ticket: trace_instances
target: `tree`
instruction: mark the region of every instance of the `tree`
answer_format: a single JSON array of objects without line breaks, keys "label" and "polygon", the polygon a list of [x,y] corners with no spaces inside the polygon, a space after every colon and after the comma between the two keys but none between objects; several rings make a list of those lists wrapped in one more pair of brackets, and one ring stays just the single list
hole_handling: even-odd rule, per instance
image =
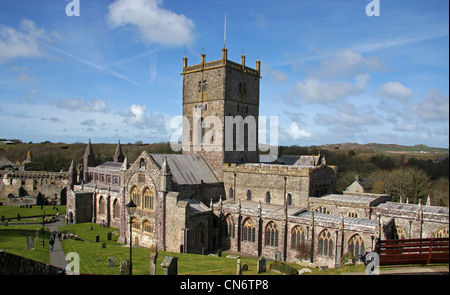
[{"label": "tree", "polygon": [[400,197],[404,200],[409,199],[413,203],[417,203],[420,198],[426,197],[427,192],[430,187],[431,183],[430,177],[422,170],[418,168],[414,167],[403,167],[405,168],[395,169],[390,172],[386,173],[383,180],[386,187],[386,191],[396,197]]}]

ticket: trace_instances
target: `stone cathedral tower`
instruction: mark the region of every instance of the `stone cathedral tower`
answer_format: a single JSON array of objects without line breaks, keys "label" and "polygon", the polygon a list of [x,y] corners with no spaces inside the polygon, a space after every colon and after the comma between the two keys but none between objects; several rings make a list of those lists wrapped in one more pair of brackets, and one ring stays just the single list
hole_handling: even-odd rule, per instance
[{"label": "stone cathedral tower", "polygon": [[[245,55],[241,55],[241,64],[233,62],[227,59],[227,50],[225,47],[222,51],[222,59],[210,62],[205,62],[205,54],[202,53],[200,65],[188,66],[187,57],[183,58],[183,118],[183,154],[193,154],[202,153],[219,179],[223,180],[223,163],[257,163],[259,159],[257,146],[258,138],[259,97],[260,81],[260,61],[256,61],[256,70],[245,65]],[[225,126],[230,126],[225,121],[230,119],[236,122],[229,129],[225,130]],[[226,136],[226,131],[231,131],[232,139]],[[238,120],[249,124],[242,124],[238,127]],[[238,146],[240,141],[243,146]]]}]

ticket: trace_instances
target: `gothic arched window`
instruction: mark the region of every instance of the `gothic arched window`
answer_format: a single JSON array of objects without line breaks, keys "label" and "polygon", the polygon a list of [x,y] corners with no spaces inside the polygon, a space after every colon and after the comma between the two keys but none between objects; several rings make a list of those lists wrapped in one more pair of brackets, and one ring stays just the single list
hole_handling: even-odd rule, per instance
[{"label": "gothic arched window", "polygon": [[365,251],[366,253],[365,247],[365,243],[363,238],[358,234],[355,234],[350,240],[348,246],[348,252],[351,253],[356,260],[359,261],[360,257],[360,255],[364,255]]},{"label": "gothic arched window", "polygon": [[256,230],[255,225],[252,219],[246,219],[243,225],[243,232],[242,239],[243,241],[254,242],[256,241],[256,236],[255,238],[256,232]]},{"label": "gothic arched window", "polygon": [[269,246],[278,247],[279,232],[277,227],[275,223],[274,222],[270,222],[266,227],[265,234],[265,238],[266,236],[265,242],[266,246]]},{"label": "gothic arched window", "polygon": [[306,236],[305,232],[302,227],[298,226],[296,226],[292,229],[291,236],[292,240],[291,241],[291,247],[292,249],[296,249],[301,244],[305,244],[306,242]]},{"label": "gothic arched window", "polygon": [[154,208],[154,196],[152,192],[149,188],[147,188],[144,190],[143,199],[143,208],[153,210]]},{"label": "gothic arched window", "polygon": [[226,233],[225,233],[227,237],[234,238],[235,236],[235,225],[234,218],[230,215],[229,214],[226,218]]},{"label": "gothic arched window", "polygon": [[333,256],[333,248],[334,242],[331,236],[331,232],[326,229],[319,234],[318,242],[319,244],[319,255],[328,256],[330,257]]}]

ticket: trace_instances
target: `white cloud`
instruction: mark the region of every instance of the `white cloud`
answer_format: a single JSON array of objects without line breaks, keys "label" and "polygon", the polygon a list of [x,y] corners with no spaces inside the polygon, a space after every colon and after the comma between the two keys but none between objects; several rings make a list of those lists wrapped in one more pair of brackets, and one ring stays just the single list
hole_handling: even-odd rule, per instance
[{"label": "white cloud", "polygon": [[311,132],[309,132],[300,128],[296,122],[292,122],[286,131],[289,136],[293,139],[309,138],[313,136],[312,135]]},{"label": "white cloud", "polygon": [[323,82],[316,78],[308,79],[304,82],[297,82],[296,87],[290,90],[287,95],[291,99],[296,96],[305,101],[321,103],[330,103],[335,102],[349,96],[361,94],[370,78],[370,76],[366,74],[355,76],[355,83],[353,84],[344,81],[328,82]]},{"label": "white cloud", "polygon": [[77,99],[58,99],[52,100],[52,104],[61,109],[72,110],[77,110],[87,112],[107,112],[108,110],[107,102],[103,100],[95,98],[89,101],[83,98],[79,98]]},{"label": "white cloud", "polygon": [[178,46],[188,44],[193,41],[193,30],[195,25],[192,20],[181,14],[177,14],[161,7],[163,0],[117,0],[109,6],[109,12],[107,17],[108,21],[112,28],[123,27],[121,26],[132,25],[138,28],[141,38],[145,41],[151,43],[157,43],[172,46]]},{"label": "white cloud", "polygon": [[2,25],[0,25],[0,64],[4,63],[12,59],[17,58],[22,58],[41,57],[44,55],[41,51],[38,43],[36,39],[13,28]]},{"label": "white cloud", "polygon": [[430,88],[427,93],[426,99],[422,101],[411,107],[412,111],[420,118],[425,120],[438,121],[442,121],[449,120],[449,95],[444,95],[438,90],[434,88]]},{"label": "white cloud", "polygon": [[313,70],[310,74],[311,74],[315,77],[347,77],[355,75],[359,73],[365,72],[378,71],[384,68],[384,67],[377,58],[371,57],[365,57],[360,53],[353,50],[348,49],[338,51],[323,60],[317,70]]},{"label": "white cloud", "polygon": [[358,108],[353,104],[347,103],[343,104],[336,108],[336,114],[327,114],[319,113],[315,115],[314,120],[317,124],[322,125],[329,126],[333,126],[338,127],[334,130],[338,130],[343,133],[353,133],[362,132],[365,126],[371,126],[380,125],[382,122],[372,109],[368,106]]},{"label": "white cloud", "polygon": [[127,125],[135,127],[139,129],[150,129],[157,130],[161,131],[161,133],[165,132],[165,122],[164,117],[160,114],[155,114],[151,112],[152,111],[147,112],[147,106],[143,105],[137,105],[135,104],[130,106],[130,110],[125,116],[123,123],[127,124]]},{"label": "white cloud", "polygon": [[409,88],[408,88],[399,82],[398,81],[392,82],[394,81],[390,81],[381,86],[377,91],[377,94],[382,97],[394,99],[398,99],[402,101],[405,101],[411,98],[413,94],[413,90]]}]

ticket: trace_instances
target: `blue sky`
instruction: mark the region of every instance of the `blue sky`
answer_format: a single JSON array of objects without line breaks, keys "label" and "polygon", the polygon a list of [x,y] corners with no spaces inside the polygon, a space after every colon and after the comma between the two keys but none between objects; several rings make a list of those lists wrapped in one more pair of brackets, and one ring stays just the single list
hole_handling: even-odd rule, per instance
[{"label": "blue sky", "polygon": [[279,116],[279,144],[304,146],[346,142],[371,143],[391,143],[407,145],[423,144],[449,148],[449,2],[445,0],[415,1],[379,0],[380,16],[366,16],[366,6],[374,2],[363,0],[333,1],[198,0],[194,1],[160,0],[80,0],[80,16],[67,16],[66,8],[70,0],[0,0],[0,138],[17,138],[24,141],[85,142],[91,137],[93,143],[106,142],[153,142],[168,141],[174,130],[169,128],[170,119],[182,114],[182,59],[186,53],[189,65],[200,63],[200,55],[204,50],[207,62],[220,59],[224,40],[224,16],[227,15],[227,46],[229,60],[240,62],[240,56],[244,51],[247,65],[254,67],[258,57],[262,63],[260,103],[260,116]]}]

